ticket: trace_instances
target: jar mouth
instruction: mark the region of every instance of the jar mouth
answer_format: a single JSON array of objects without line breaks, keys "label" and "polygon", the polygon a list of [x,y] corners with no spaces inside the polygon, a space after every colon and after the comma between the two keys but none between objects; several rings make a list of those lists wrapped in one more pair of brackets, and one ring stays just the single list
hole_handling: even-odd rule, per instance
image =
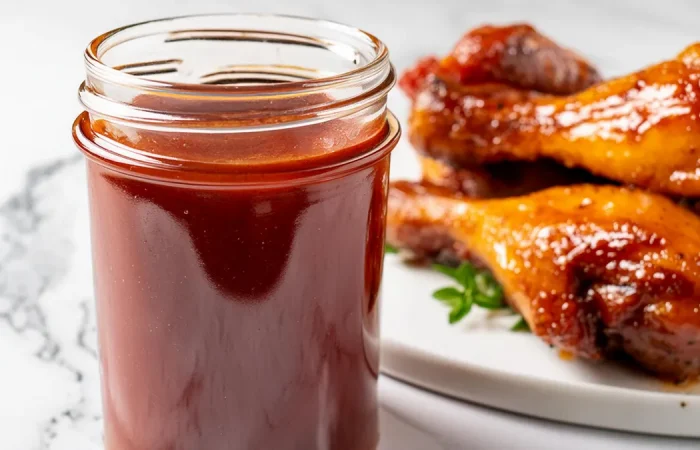
[{"label": "jar mouth", "polygon": [[[155,20],[122,27],[103,34],[93,40],[84,53],[87,77],[80,90],[80,100],[89,112],[111,120],[145,124],[157,127],[165,123],[169,126],[196,122],[231,122],[233,128],[245,128],[252,119],[260,125],[302,121],[349,114],[387,94],[396,81],[386,45],[375,36],[359,29],[329,21],[293,16],[258,14],[216,14],[186,16]],[[148,95],[150,102],[138,101]]]},{"label": "jar mouth", "polygon": [[[326,89],[331,85],[351,81],[359,75],[381,68],[389,60],[389,53],[384,43],[375,36],[365,31],[336,22],[289,15],[261,14],[216,14],[180,16],[153,20],[125,26],[107,32],[94,39],[87,47],[84,55],[88,74],[117,83],[149,89],[164,90],[179,92],[190,90],[215,94],[219,93],[227,95],[252,93],[258,95],[268,92],[278,94],[281,89],[287,91],[315,89]],[[256,30],[255,36],[250,30],[242,29],[203,28],[191,29],[193,25],[180,29],[188,21],[202,21],[228,18],[247,20],[252,19],[280,19],[337,30],[349,35],[355,35],[374,48],[375,54],[373,59],[360,67],[342,73],[301,80],[269,85],[261,84],[252,86],[239,84],[169,82],[152,78],[139,74],[130,73],[120,69],[135,68],[133,64],[129,67],[116,68],[104,63],[102,59],[105,53],[120,44],[154,33],[166,33],[180,35],[179,39],[203,39],[207,33],[213,39],[222,38],[226,33],[230,39],[256,39],[297,41],[306,41],[306,45],[330,46],[338,43],[325,40],[319,37],[304,36],[300,34],[286,33],[273,30]],[[187,33],[200,33],[198,35],[183,37]],[[164,63],[177,61],[165,60]],[[221,33],[217,37],[214,33]]]}]

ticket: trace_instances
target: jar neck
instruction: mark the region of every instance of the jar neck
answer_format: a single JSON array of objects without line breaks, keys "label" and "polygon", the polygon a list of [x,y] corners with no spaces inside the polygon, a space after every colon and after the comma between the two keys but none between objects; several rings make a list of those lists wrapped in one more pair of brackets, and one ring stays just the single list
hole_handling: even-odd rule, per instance
[{"label": "jar neck", "polygon": [[228,15],[194,16],[153,21],[117,29],[95,39],[85,52],[87,76],[80,89],[80,98],[93,121],[102,120],[115,124],[150,130],[225,133],[244,133],[306,126],[350,117],[384,104],[388,92],[396,81],[386,46],[375,37],[359,30],[330,22],[282,16],[232,14]]}]

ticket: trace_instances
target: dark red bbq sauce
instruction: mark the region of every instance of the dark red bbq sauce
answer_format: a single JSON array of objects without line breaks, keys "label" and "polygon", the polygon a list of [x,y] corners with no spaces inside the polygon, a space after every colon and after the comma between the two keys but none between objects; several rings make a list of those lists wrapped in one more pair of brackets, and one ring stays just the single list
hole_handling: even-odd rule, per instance
[{"label": "dark red bbq sauce", "polygon": [[[156,132],[118,133],[84,115],[78,120],[76,131],[95,143],[101,135],[160,158],[179,158],[175,169],[168,172],[87,151],[105,424],[105,441],[107,450],[367,450],[376,448],[378,437],[376,384],[378,373],[378,294],[382,268],[389,158],[396,137],[384,142],[389,132],[384,117],[355,129],[351,140],[337,138],[348,135],[348,123],[328,123],[262,136]],[[341,145],[327,145],[329,136]]]}]

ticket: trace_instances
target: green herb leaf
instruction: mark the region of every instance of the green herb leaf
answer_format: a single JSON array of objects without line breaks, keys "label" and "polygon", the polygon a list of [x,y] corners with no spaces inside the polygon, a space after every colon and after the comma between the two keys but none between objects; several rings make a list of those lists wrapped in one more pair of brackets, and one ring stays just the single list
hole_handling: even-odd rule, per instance
[{"label": "green herb leaf", "polygon": [[387,243],[385,243],[385,250],[384,248],[385,254],[394,254],[398,253],[398,249]]},{"label": "green herb leaf", "polygon": [[473,290],[475,286],[475,277],[477,273],[473,265],[467,262],[460,265],[456,270],[455,277],[460,284],[466,289]]},{"label": "green herb leaf", "polygon": [[443,301],[447,301],[451,300],[455,298],[462,299],[463,294],[460,290],[454,287],[446,287],[437,290],[433,292],[432,296],[436,299]]},{"label": "green herb leaf", "polygon": [[433,297],[450,306],[449,321],[452,324],[461,320],[469,313],[474,305],[491,310],[508,308],[503,299],[503,292],[501,287],[491,274],[485,271],[481,271],[469,262],[464,262],[459,267],[454,268],[438,264],[433,265],[433,269],[446,275],[458,283],[459,287],[451,286],[440,289],[433,293]]},{"label": "green herb leaf", "polygon": [[483,294],[477,293],[479,294],[474,295],[474,303],[478,306],[486,309],[493,310],[497,310],[504,309],[505,305],[499,300],[495,300],[491,298],[481,295]]},{"label": "green herb leaf", "polygon": [[521,317],[511,328],[511,331],[518,332],[529,332],[531,331],[529,326],[525,319]]},{"label": "green herb leaf", "polygon": [[503,294],[501,286],[498,283],[491,275],[485,272],[480,272],[475,275],[474,279],[476,287],[480,294],[495,303],[503,304]]},{"label": "green herb leaf", "polygon": [[450,324],[456,323],[463,319],[471,310],[472,306],[472,300],[470,296],[464,295],[461,304],[455,307],[450,311],[448,319]]},{"label": "green herb leaf", "polygon": [[462,306],[463,300],[463,293],[459,290],[453,287],[446,287],[433,292],[433,297],[438,300],[439,300],[454,309]]},{"label": "green herb leaf", "polygon": [[453,279],[457,280],[456,271],[456,269],[451,267],[439,264],[433,264],[432,268],[437,271],[442,273]]}]

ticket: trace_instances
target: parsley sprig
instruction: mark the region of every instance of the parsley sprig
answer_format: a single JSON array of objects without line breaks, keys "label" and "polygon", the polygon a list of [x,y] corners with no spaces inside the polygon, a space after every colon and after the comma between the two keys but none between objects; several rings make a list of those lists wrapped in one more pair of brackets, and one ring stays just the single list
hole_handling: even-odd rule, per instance
[{"label": "parsley sprig", "polygon": [[448,276],[457,282],[458,286],[450,286],[439,289],[433,292],[432,296],[450,307],[449,320],[450,325],[456,323],[468,315],[474,305],[487,309],[503,309],[507,307],[503,299],[503,292],[501,287],[495,279],[487,272],[476,269],[470,262],[464,262],[459,267],[455,268],[437,264],[433,265],[434,269]]},{"label": "parsley sprig", "polygon": [[[465,262],[455,268],[439,264],[433,264],[433,269],[446,275],[456,281],[456,285],[444,287],[433,292],[433,297],[450,307],[449,323],[453,324],[458,322],[468,315],[474,305],[491,310],[510,309],[504,300],[502,288],[489,272],[477,269],[474,265],[469,262]],[[511,331],[521,331],[526,332],[530,331],[527,323],[522,317],[511,327]],[[386,243],[385,248],[385,253],[398,253],[398,249]]]}]

